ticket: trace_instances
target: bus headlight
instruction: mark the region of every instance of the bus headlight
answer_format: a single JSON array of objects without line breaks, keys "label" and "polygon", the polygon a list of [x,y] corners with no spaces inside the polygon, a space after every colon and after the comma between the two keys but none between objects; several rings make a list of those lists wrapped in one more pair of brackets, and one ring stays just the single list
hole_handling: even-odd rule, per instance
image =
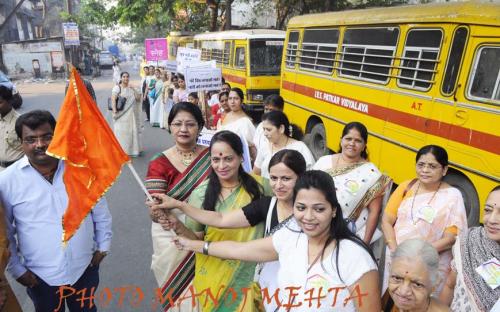
[{"label": "bus headlight", "polygon": [[248,98],[253,101],[263,101],[264,99],[264,98],[263,94],[249,94]]}]

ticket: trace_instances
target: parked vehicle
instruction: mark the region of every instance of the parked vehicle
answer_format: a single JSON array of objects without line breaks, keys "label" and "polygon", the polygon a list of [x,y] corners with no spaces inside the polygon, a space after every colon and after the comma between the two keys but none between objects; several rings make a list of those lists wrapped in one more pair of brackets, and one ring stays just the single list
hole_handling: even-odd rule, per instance
[{"label": "parked vehicle", "polygon": [[112,68],[113,64],[113,56],[110,52],[104,51],[99,53],[99,66],[101,69],[108,68],[108,69]]},{"label": "parked vehicle", "polygon": [[304,130],[311,152],[318,157],[338,148],[342,129],[350,121],[361,121],[370,131],[369,153],[371,162],[398,183],[413,176],[415,154],[423,145],[436,144],[447,148],[450,159],[450,166],[445,180],[460,190],[464,199],[470,225],[477,225],[482,219],[484,201],[492,188],[500,183],[500,139],[499,135],[500,93],[500,4],[461,2],[454,3],[371,9],[299,16],[292,18],[288,24],[281,74],[281,94],[285,101],[285,111],[290,119]]},{"label": "parked vehicle", "polygon": [[12,106],[16,109],[20,108],[22,105],[22,98],[18,91],[17,90],[14,83],[10,80],[8,76],[6,75],[1,71],[0,72],[0,85],[5,86],[13,90],[13,97]]},{"label": "parked vehicle", "polygon": [[214,60],[221,69],[223,77],[234,87],[241,88],[245,94],[246,109],[255,120],[259,120],[264,109],[263,100],[271,94],[279,94],[280,82],[280,70],[285,32],[277,30],[257,29],[248,29],[199,34],[194,36],[194,47],[201,50],[201,61]]}]

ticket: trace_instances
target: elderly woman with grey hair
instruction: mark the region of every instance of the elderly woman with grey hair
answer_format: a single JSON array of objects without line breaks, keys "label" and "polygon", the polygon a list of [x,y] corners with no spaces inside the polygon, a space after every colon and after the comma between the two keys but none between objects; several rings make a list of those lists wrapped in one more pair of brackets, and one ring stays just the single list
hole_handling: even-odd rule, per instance
[{"label": "elderly woman with grey hair", "polygon": [[438,253],[432,245],[420,239],[410,239],[401,243],[396,249],[392,256],[392,262],[390,272],[388,290],[390,295],[394,302],[394,306],[391,311],[420,312],[433,312],[450,311],[447,307],[431,296],[435,288],[439,283],[439,258]]}]

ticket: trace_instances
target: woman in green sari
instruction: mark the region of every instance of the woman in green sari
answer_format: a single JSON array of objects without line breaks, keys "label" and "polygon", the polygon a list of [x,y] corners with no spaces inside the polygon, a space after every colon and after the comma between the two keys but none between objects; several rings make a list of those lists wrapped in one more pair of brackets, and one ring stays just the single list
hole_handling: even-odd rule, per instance
[{"label": "woman in green sari", "polygon": [[[211,141],[210,152],[212,171],[208,179],[193,191],[189,199],[190,205],[202,209],[224,213],[241,208],[251,202],[271,193],[269,186],[260,177],[247,174],[242,167],[243,148],[239,136],[229,131],[222,131],[215,134]],[[225,260],[202,254],[196,254],[195,275],[193,283],[197,295],[198,307],[203,312],[221,311],[263,311],[262,302],[258,285],[254,281],[255,263],[235,260]],[[175,232],[179,235],[209,241],[217,241],[230,240],[244,242],[263,237],[263,224],[253,227],[234,229],[221,229],[203,225],[187,217],[186,227],[180,222],[175,222]],[[210,294],[216,298],[210,298]]]}]

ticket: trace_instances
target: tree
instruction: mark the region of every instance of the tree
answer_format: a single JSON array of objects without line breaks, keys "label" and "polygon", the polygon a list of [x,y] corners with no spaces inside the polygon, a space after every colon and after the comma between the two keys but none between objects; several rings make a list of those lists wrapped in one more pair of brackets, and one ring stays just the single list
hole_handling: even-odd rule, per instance
[{"label": "tree", "polygon": [[153,27],[155,36],[164,36],[171,30],[203,31],[208,29],[210,17],[207,8],[207,4],[195,2],[188,0],[118,0],[115,6],[110,9],[111,15],[114,19],[122,24],[129,25],[137,29],[144,29],[148,27]]}]

